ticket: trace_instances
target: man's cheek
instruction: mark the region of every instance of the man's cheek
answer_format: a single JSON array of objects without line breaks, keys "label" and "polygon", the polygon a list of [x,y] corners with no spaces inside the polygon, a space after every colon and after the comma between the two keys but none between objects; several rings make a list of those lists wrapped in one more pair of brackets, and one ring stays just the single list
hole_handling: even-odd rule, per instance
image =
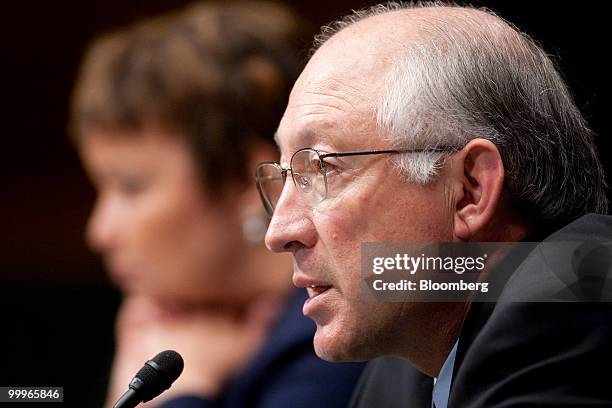
[{"label": "man's cheek", "polygon": [[334,282],[343,293],[354,291],[354,286],[359,287],[359,283],[361,259],[361,243],[354,238],[356,233],[355,229],[340,223],[327,225],[325,230],[320,230],[327,239],[320,243],[325,247],[326,257],[333,275]]},{"label": "man's cheek", "polygon": [[354,241],[355,234],[362,230],[359,220],[361,218],[353,216],[356,212],[345,207],[340,206],[339,208],[331,209],[325,208],[315,209],[313,213],[313,220],[320,238],[325,242],[327,247],[340,247],[348,242]]}]

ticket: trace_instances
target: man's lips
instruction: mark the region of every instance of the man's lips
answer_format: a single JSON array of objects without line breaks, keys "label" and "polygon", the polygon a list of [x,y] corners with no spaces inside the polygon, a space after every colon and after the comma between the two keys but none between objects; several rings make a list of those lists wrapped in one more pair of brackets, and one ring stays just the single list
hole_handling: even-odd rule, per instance
[{"label": "man's lips", "polygon": [[321,280],[315,279],[307,276],[301,273],[294,273],[292,280],[294,285],[299,288],[306,288],[307,290],[312,289],[321,288],[319,287],[328,288],[332,286],[328,283]]},{"label": "man's lips", "polygon": [[322,286],[312,285],[314,286],[307,287],[307,292],[310,299],[312,299],[321,294],[327,290],[331,288],[331,286]]},{"label": "man's lips", "polygon": [[326,282],[320,280],[314,279],[300,273],[298,273],[293,275],[293,282],[296,287],[302,288],[306,288],[308,296],[308,298],[305,303],[303,311],[305,315],[308,315],[310,310],[315,306],[317,302],[313,304],[312,302],[327,291],[333,287]]}]

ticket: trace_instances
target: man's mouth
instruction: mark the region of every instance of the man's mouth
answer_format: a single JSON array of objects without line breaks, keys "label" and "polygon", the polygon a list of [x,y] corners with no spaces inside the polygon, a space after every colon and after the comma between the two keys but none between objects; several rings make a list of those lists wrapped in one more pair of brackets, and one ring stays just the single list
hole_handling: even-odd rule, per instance
[{"label": "man's mouth", "polygon": [[307,292],[310,299],[312,299],[323,293],[332,287],[330,286],[324,286],[312,285],[306,288]]}]

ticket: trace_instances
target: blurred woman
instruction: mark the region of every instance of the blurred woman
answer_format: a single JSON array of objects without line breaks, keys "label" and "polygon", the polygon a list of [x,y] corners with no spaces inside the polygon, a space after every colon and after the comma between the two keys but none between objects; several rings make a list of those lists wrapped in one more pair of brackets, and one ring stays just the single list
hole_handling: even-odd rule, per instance
[{"label": "blurred woman", "polygon": [[262,243],[267,224],[252,178],[255,162],[277,159],[271,139],[282,113],[292,84],[301,67],[296,42],[305,41],[295,17],[278,5],[251,2],[242,4],[201,4],[104,36],[93,44],[83,63],[73,98],[71,127],[83,164],[99,194],[87,229],[88,243],[102,255],[110,276],[125,294],[117,320],[116,349],[106,406],[112,405],[144,362],[163,349],[176,349],[185,359],[185,371],[173,386],[151,403],[165,407],[280,407],[345,406],[362,367],[357,364],[330,364],[317,359],[312,348],[313,324],[300,313],[306,294],[291,287],[291,259],[268,252]]}]

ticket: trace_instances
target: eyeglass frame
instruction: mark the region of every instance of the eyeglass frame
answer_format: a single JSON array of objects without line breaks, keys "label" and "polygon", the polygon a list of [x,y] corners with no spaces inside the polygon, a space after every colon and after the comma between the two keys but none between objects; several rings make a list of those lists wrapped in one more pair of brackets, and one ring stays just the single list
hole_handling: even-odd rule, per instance
[{"label": "eyeglass frame", "polygon": [[306,150],[312,150],[317,154],[321,165],[319,170],[324,179],[325,193],[324,200],[327,196],[327,176],[324,170],[325,159],[329,157],[344,157],[370,155],[389,154],[414,153],[433,152],[456,152],[462,149],[460,147],[452,146],[443,146],[439,147],[416,149],[386,149],[355,151],[339,152],[325,153],[311,147],[301,148],[293,153],[289,161],[289,167],[285,168],[278,162],[270,162],[272,161],[261,162],[256,165],[255,180],[258,191],[263,204],[266,211],[271,218],[274,212],[274,208],[269,211],[267,202],[269,201],[262,190],[257,173],[258,169],[264,165],[272,165],[280,169],[282,179],[283,189],[286,181],[287,172],[291,171],[294,186],[297,187],[293,169],[291,164],[296,154]]}]

